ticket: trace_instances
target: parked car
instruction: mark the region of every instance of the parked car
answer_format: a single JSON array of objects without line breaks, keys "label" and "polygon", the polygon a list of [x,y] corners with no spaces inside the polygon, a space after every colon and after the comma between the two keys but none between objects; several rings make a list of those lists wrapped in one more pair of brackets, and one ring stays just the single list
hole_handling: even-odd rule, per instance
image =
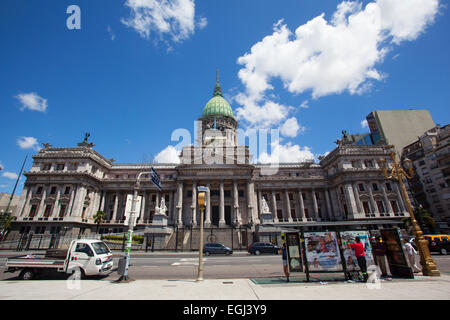
[{"label": "parked car", "polygon": [[447,255],[448,252],[450,252],[450,242],[447,237],[437,238],[439,237],[430,238],[426,236],[424,238],[428,240],[428,245],[430,253],[431,252],[437,252],[443,255]]},{"label": "parked car", "polygon": [[263,253],[278,254],[282,248],[278,246],[271,243],[257,242],[252,244],[248,247],[248,252],[251,254],[259,255]]},{"label": "parked car", "polygon": [[205,255],[216,254],[224,254],[229,255],[233,253],[233,250],[230,248],[220,243],[207,243],[204,245],[203,252]]}]

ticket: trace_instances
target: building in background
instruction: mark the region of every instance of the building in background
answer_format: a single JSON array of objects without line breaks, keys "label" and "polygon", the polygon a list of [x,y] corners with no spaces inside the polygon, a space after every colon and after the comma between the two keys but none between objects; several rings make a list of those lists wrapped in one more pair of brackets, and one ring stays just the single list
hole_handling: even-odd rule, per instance
[{"label": "building in background", "polygon": [[418,137],[416,141],[406,146],[403,150],[402,157],[408,158],[413,161],[415,172],[415,176],[410,182],[410,191],[413,195],[416,202],[421,205],[432,214],[436,222],[437,231],[449,233],[450,213],[450,124],[443,127],[437,126],[426,131]]},{"label": "building in background", "polygon": [[[7,207],[11,197],[11,195],[6,193],[0,193],[0,214],[3,214],[5,211]],[[16,208],[20,198],[20,196],[13,196],[13,197],[9,206],[8,212],[11,213],[15,212]]]},{"label": "building in background", "polygon": [[[139,193],[142,198],[136,230],[158,229],[154,218],[163,199],[167,209],[168,235],[161,249],[188,248],[198,248],[200,212],[196,199],[198,186],[208,186],[204,224],[210,241],[218,241],[228,245],[237,245],[246,247],[251,240],[278,241],[282,229],[312,231],[340,229],[376,229],[388,227],[402,226],[402,218],[409,216],[397,182],[386,180],[376,160],[384,159],[391,163],[389,153],[380,145],[357,146],[339,142],[337,147],[317,163],[310,161],[293,163],[265,164],[254,163],[248,147],[238,145],[237,132],[238,123],[229,104],[223,97],[220,85],[217,79],[213,95],[204,108],[200,117],[199,138],[194,145],[185,146],[180,155],[180,163],[156,164],[118,164],[96,152],[87,140],[88,136],[77,147],[55,148],[48,143],[35,155],[31,169],[23,174],[27,177],[16,213],[17,218],[10,236],[29,233],[46,234],[68,233],[77,236],[97,232],[93,217],[99,209],[108,214],[99,229],[100,233],[125,232],[125,210],[127,195],[132,194],[139,172],[149,172],[152,166],[161,177],[162,191],[157,190],[148,177],[141,183]],[[270,218],[265,229],[261,217],[263,208],[268,208]],[[266,238],[269,228],[273,232]]]}]

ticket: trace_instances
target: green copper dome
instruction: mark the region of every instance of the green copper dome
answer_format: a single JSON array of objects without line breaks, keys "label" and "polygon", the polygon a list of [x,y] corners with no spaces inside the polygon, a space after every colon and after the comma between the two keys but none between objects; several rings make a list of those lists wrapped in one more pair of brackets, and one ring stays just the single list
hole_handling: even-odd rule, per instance
[{"label": "green copper dome", "polygon": [[232,110],[229,104],[223,97],[222,91],[219,83],[218,70],[217,73],[216,84],[215,86],[213,96],[208,102],[204,108],[202,114],[202,118],[211,116],[224,117],[230,117],[234,119],[234,115]]}]

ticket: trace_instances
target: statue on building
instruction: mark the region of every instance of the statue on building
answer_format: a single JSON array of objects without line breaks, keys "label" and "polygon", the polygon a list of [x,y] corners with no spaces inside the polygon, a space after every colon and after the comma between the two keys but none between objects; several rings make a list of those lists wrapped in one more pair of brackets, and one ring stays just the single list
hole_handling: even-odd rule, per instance
[{"label": "statue on building", "polygon": [[42,143],[42,144],[45,150],[46,149],[50,148],[53,146],[49,143]]},{"label": "statue on building", "polygon": [[94,145],[91,141],[89,144],[88,139],[90,137],[90,133],[85,133],[85,136],[83,142],[78,143],[78,146],[81,147],[87,147],[92,148],[95,144]]},{"label": "statue on building", "polygon": [[262,213],[270,213],[270,210],[266,200],[263,196],[262,198]]},{"label": "statue on building", "polygon": [[165,199],[166,198],[162,197],[160,205],[158,209],[158,210],[160,214],[166,215],[167,209],[166,205],[165,204]]}]

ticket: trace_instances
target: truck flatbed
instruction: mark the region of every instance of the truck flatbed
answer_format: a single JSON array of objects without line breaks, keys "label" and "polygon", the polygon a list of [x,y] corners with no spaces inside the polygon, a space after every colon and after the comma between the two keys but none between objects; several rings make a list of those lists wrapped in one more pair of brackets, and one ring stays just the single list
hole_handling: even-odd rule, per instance
[{"label": "truck flatbed", "polygon": [[14,268],[35,267],[58,268],[64,267],[65,259],[63,258],[48,257],[43,254],[33,254],[29,255],[14,257],[7,259],[6,266],[8,268]]}]

